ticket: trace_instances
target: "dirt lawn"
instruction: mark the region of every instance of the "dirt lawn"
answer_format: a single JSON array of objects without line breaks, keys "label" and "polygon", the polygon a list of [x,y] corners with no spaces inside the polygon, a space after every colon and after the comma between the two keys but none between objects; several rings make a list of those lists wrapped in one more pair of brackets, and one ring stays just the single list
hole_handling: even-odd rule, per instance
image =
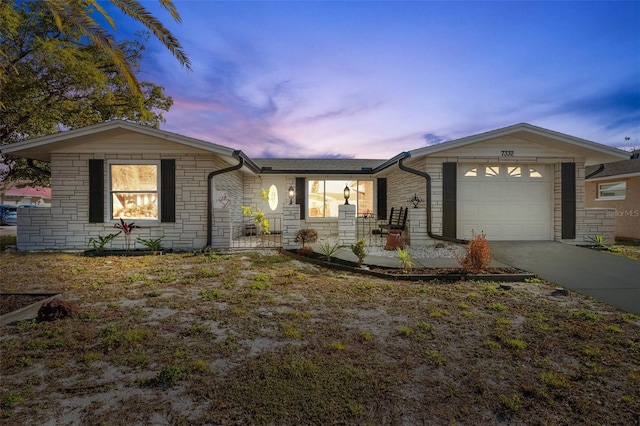
[{"label": "dirt lawn", "polygon": [[0,292],[62,292],[81,307],[76,318],[47,323],[26,322],[0,327],[0,424],[151,424],[184,425],[219,424],[466,424],[535,424],[636,425],[640,423],[640,318],[573,293],[562,297],[551,284],[537,281],[514,283],[509,291],[492,282],[397,282],[335,272],[295,261],[271,252],[224,255],[183,254],[129,258],[90,258],[65,253],[0,254]]}]

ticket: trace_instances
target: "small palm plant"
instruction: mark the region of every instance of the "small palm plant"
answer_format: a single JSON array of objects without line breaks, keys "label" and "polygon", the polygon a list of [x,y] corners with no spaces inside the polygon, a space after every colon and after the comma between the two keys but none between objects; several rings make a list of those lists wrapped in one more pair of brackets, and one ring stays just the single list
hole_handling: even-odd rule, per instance
[{"label": "small palm plant", "polygon": [[331,263],[331,259],[336,253],[340,247],[338,242],[331,240],[326,240],[318,244],[317,251],[326,257],[327,262]]},{"label": "small palm plant", "polygon": [[135,240],[147,247],[147,249],[153,252],[159,252],[163,250],[162,241],[161,243],[162,238],[154,239],[143,239],[139,237]]},{"label": "small palm plant", "polygon": [[408,273],[409,271],[413,266],[413,256],[408,250],[399,248],[398,247],[397,252],[398,258],[400,262],[402,267],[403,273]]},{"label": "small palm plant", "polygon": [[106,244],[110,243],[113,239],[122,232],[116,232],[118,233],[109,234],[103,237],[99,235],[97,238],[89,238],[89,245],[92,245],[94,250],[97,252],[101,252],[104,251]]}]

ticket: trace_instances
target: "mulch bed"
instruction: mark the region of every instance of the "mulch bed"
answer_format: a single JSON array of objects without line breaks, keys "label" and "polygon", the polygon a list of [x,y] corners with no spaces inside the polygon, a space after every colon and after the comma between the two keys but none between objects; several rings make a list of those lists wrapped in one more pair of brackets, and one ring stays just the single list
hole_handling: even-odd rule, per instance
[{"label": "mulch bed", "polygon": [[488,279],[500,281],[512,281],[536,277],[534,275],[522,270],[513,267],[497,268],[489,268],[479,272],[471,274],[465,272],[460,268],[412,268],[406,275],[401,268],[391,268],[375,266],[369,266],[369,269],[362,269],[354,262],[332,257],[331,262],[327,262],[325,255],[314,252],[309,253],[305,252],[299,253],[294,250],[283,250],[283,253],[301,260],[307,260],[312,263],[331,268],[344,269],[354,272],[396,279],[411,280],[426,280],[437,279],[448,280],[483,279]]}]

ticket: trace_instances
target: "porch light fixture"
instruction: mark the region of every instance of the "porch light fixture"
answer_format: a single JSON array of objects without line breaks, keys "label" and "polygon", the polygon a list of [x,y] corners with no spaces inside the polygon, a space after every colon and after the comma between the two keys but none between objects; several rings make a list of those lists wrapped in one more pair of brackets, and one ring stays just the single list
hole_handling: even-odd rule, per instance
[{"label": "porch light fixture", "polygon": [[293,186],[290,186],[288,190],[288,195],[290,202],[289,204],[292,206],[295,193]]},{"label": "porch light fixture", "polygon": [[345,201],[345,205],[349,205],[349,202],[348,202],[350,195],[350,190],[348,186],[348,184],[346,184],[343,192],[344,194]]},{"label": "porch light fixture", "polygon": [[414,208],[417,208],[418,204],[423,201],[423,199],[417,196],[417,193],[413,195],[415,196],[407,201],[411,202],[413,204]]}]

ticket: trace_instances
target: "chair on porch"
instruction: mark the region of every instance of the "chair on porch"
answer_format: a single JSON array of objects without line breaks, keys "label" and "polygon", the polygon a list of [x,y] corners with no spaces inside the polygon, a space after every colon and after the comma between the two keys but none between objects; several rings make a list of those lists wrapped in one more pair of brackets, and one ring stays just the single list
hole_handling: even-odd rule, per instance
[{"label": "chair on porch", "polygon": [[396,208],[392,207],[390,211],[389,219],[387,223],[379,225],[380,231],[380,235],[388,235],[390,230],[397,230],[404,231],[406,227],[406,223],[408,214],[408,208],[402,208],[404,207]]}]

